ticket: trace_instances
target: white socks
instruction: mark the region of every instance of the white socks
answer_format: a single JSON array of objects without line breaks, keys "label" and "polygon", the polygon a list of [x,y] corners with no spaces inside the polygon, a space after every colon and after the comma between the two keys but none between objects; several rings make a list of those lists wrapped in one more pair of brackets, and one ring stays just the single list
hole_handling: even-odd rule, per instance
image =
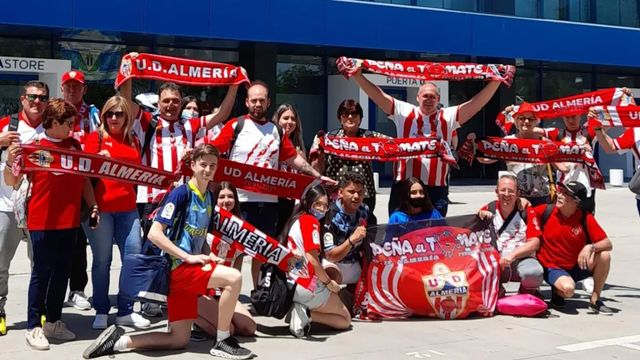
[{"label": "white socks", "polygon": [[216,342],[219,342],[224,340],[229,337],[230,337],[230,333],[229,331],[225,331],[217,330],[217,333]]},{"label": "white socks", "polygon": [[131,341],[130,336],[124,335],[123,335],[115,342],[113,350],[116,351],[121,352],[128,349],[128,345],[129,345]]}]

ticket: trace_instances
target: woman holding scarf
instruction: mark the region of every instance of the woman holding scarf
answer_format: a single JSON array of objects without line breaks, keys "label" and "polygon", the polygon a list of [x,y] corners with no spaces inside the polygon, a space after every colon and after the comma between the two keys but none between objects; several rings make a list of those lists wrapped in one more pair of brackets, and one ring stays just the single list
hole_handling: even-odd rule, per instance
[{"label": "woman holding scarf", "polygon": [[[27,175],[31,184],[31,195],[27,201],[27,226],[30,233],[33,255],[33,263],[28,294],[28,313],[26,339],[28,345],[35,350],[49,350],[49,340],[69,341],[77,338],[61,320],[62,308],[70,273],[72,251],[80,225],[81,198],[91,207],[91,216],[98,227],[99,219],[99,207],[96,202],[92,185],[89,179],[82,175],[60,172],[37,171]],[[61,99],[54,99],[49,102],[42,115],[42,126],[45,133],[35,142],[42,147],[64,150],[81,151],[80,143],[71,136],[77,110],[72,104]],[[13,174],[11,166],[7,166],[4,171],[5,181],[8,186],[16,186],[22,176]],[[9,146],[7,164],[13,164],[22,151],[19,144]],[[41,316],[46,315],[46,322],[41,324]]]},{"label": "woman holding scarf", "polygon": [[[93,256],[92,268],[93,302],[96,313],[92,327],[96,329],[106,329],[108,324],[108,314],[111,307],[108,296],[110,273],[114,242],[118,247],[121,259],[128,254],[140,253],[142,244],[141,237],[141,227],[136,206],[136,192],[131,184],[114,180],[98,179],[95,185],[96,202],[102,211],[102,223],[100,227],[92,230],[86,222],[82,224],[89,241]],[[100,113],[101,123],[100,128],[88,136],[85,143],[85,151],[109,158],[140,164],[140,143],[132,131],[133,119],[127,102],[123,97],[113,96],[107,100]],[[117,302],[118,312],[115,324],[143,328],[149,327],[150,321],[133,311],[133,301],[124,298],[118,293]],[[119,280],[120,284],[127,280],[126,274],[121,273]]]},{"label": "woman holding scarf", "polygon": [[[364,203],[368,206],[370,213],[374,213],[376,202],[376,196],[372,165],[372,161],[366,161],[350,160],[324,153],[319,145],[319,137],[315,136],[310,152],[310,160],[311,164],[318,172],[339,182],[348,172],[354,172],[362,174],[365,178],[365,194]],[[363,112],[362,108],[358,102],[352,99],[348,99],[341,102],[337,110],[337,117],[341,125],[340,128],[329,131],[326,135],[340,137],[367,137],[390,138],[387,136],[377,132],[359,128],[363,117]]]}]

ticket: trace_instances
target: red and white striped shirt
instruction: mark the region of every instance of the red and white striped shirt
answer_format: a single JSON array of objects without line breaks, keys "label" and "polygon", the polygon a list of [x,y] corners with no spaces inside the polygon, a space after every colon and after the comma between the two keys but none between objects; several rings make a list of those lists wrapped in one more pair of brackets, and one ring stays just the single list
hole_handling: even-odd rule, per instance
[{"label": "red and white striped shirt", "polygon": [[[142,156],[142,165],[147,166],[173,173],[177,169],[181,156],[186,148],[194,148],[194,143],[196,139],[196,135],[202,127],[206,127],[206,122],[205,117],[195,118],[183,121],[179,120],[175,121],[168,121],[159,117],[155,135],[151,140],[147,150]],[[143,147],[145,139],[146,132],[152,119],[152,114],[145,111],[141,111],[134,124],[133,129]],[[166,191],[143,186],[138,186],[137,203],[148,203],[155,199]]]},{"label": "red and white striped shirt", "polygon": [[[389,118],[396,123],[397,137],[402,138],[431,137],[439,137],[451,145],[453,133],[459,126],[457,119],[459,106],[443,108],[430,116],[422,114],[417,106],[398,100],[394,98],[393,110]],[[410,177],[420,178],[427,186],[446,186],[449,165],[438,158],[420,158],[398,161],[395,166],[395,181],[400,181]]]},{"label": "red and white striped shirt", "polygon": [[[629,128],[621,135],[613,140],[615,148],[622,154],[627,151],[632,151],[635,157],[636,162],[636,171],[640,171],[640,128],[636,127],[634,128]],[[635,197],[640,200],[640,194]]]}]

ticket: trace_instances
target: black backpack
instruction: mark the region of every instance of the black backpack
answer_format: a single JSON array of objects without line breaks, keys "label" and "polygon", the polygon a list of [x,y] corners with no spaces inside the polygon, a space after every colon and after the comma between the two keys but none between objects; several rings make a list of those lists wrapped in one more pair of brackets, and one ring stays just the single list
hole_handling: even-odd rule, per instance
[{"label": "black backpack", "polygon": [[259,315],[273,317],[280,319],[284,318],[291,308],[293,304],[293,299],[296,283],[288,279],[286,274],[275,265],[268,263],[264,263],[261,267],[256,288],[251,291],[251,302],[255,312]]},{"label": "black backpack", "polygon": [[[586,223],[587,211],[582,209],[582,215],[580,221],[581,226],[585,234],[586,240],[586,244],[591,244],[592,242],[588,232],[588,228]],[[543,213],[541,220],[540,227],[541,231],[543,230],[544,226],[548,220],[555,205],[553,204],[547,204]]]}]

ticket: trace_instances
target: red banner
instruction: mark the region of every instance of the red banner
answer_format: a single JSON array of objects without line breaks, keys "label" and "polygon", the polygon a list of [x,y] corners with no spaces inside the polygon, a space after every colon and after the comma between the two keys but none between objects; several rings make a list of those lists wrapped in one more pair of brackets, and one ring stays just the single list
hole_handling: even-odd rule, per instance
[{"label": "red banner", "polygon": [[318,181],[312,177],[304,175],[253,166],[220,158],[214,178],[215,182],[227,181],[239,188],[249,191],[282,197],[293,198],[300,199],[307,187]]},{"label": "red banner", "polygon": [[446,63],[411,61],[379,61],[366,59],[348,58],[343,56],[337,59],[337,67],[346,77],[350,77],[359,68],[365,69],[371,72],[388,76],[403,78],[409,78],[419,80],[466,80],[470,79],[493,80],[498,80],[506,83],[510,85],[515,71],[515,67],[511,65],[463,63],[456,62]]},{"label": "red banner", "polygon": [[598,121],[602,126],[611,127],[640,127],[640,106],[596,106],[590,109],[588,119]]},{"label": "red banner", "polygon": [[[587,114],[590,107],[600,105],[624,106],[635,103],[632,97],[624,93],[622,88],[608,88],[567,97],[532,103],[531,104],[536,112],[537,117],[541,119],[550,119],[563,116],[580,115]],[[513,115],[518,111],[518,106],[514,106],[510,112],[504,111],[499,113],[496,120],[496,124],[502,129],[505,134],[509,133],[514,122]]]},{"label": "red banner", "polygon": [[484,222],[474,215],[450,217],[445,220],[429,220],[393,225],[381,225],[367,229],[367,233],[375,232],[376,238],[368,244],[368,267],[363,274],[367,279],[367,290],[365,302],[368,316],[388,318],[406,318],[412,316],[425,316],[443,319],[461,319],[475,313],[485,316],[493,316],[499,293],[499,253],[492,247],[489,229],[490,222]]},{"label": "red banner", "polygon": [[174,82],[187,85],[202,86],[222,86],[237,85],[250,82],[244,68],[238,66],[221,63],[187,59],[144,53],[131,53],[123,56],[118,74],[115,83],[115,88],[119,88],[123,82],[131,78],[140,78]]},{"label": "red banner", "polygon": [[232,246],[232,249],[240,251],[263,262],[274,264],[286,272],[289,270],[289,260],[293,258],[289,248],[278,243],[278,242],[247,222],[235,216],[226,210],[216,206],[213,213],[211,234]]},{"label": "red banner", "polygon": [[325,153],[352,160],[377,161],[395,161],[416,158],[431,158],[440,157],[446,162],[456,165],[456,161],[451,151],[449,144],[439,138],[424,137],[414,138],[397,138],[393,139],[383,138],[353,137],[340,137],[327,135],[319,138],[319,144]]},{"label": "red banner", "polygon": [[91,177],[102,178],[157,188],[165,189],[178,179],[179,175],[175,175],[171,173],[129,162],[105,157],[100,155],[68,150],[57,149],[38,145],[20,145],[23,149],[21,171],[27,172],[32,171],[39,171],[58,172],[76,174]]}]

